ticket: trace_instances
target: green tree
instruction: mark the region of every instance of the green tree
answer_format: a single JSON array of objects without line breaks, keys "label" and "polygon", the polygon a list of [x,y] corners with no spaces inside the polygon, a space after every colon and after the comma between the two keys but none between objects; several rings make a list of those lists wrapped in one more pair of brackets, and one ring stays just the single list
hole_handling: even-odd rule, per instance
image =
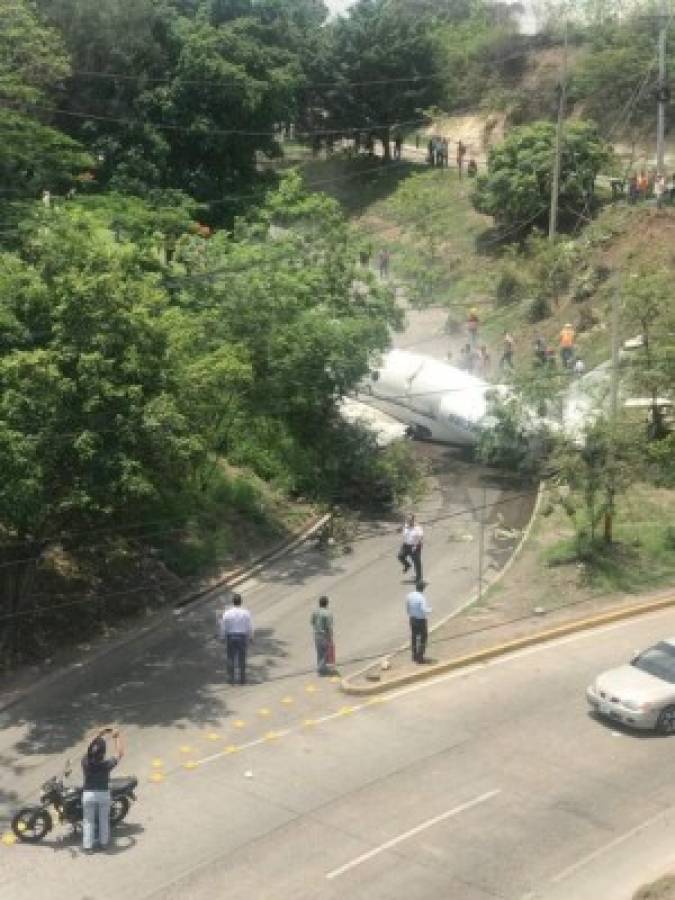
[{"label": "green tree", "polygon": [[265,477],[290,475],[290,483],[300,489],[322,492],[337,456],[334,444],[337,400],[354,387],[367,372],[372,353],[384,349],[389,343],[389,327],[401,325],[401,315],[390,292],[359,271],[356,248],[337,203],[323,196],[303,194],[298,176],[288,176],[259,212],[238,224],[232,234],[218,232],[197,255],[190,237],[177,250],[174,263],[175,305],[199,321],[202,337],[192,349],[199,354],[227,346],[230,372],[245,390],[237,392],[225,415],[224,448],[233,460],[250,464]]},{"label": "green tree", "polygon": [[[55,535],[65,547],[86,543],[86,532],[106,524],[124,525],[157,508],[166,493],[175,490],[204,455],[199,437],[193,437],[176,403],[175,373],[169,364],[168,339],[161,317],[167,297],[132,245],[119,242],[90,215],[75,209],[42,212],[19,254],[0,255],[0,462],[6,474],[0,489],[0,516],[3,611],[12,616],[31,606],[31,581],[38,558]],[[12,647],[18,621],[9,618],[1,634],[4,647]]]},{"label": "green tree", "polygon": [[612,543],[612,524],[617,500],[629,485],[639,479],[642,469],[644,442],[619,422],[611,423],[603,418],[599,418],[586,429],[581,447],[564,439],[558,441],[551,463],[557,474],[557,478],[562,487],[561,502],[565,511],[574,525],[577,555],[582,559],[592,557],[598,543],[598,529],[601,522],[605,522],[603,542]]},{"label": "green tree", "polygon": [[[502,143],[488,152],[488,174],[479,176],[472,199],[477,210],[494,217],[497,225],[522,233],[536,226],[547,227],[550,205],[555,133],[555,125],[547,122],[539,122],[513,129]],[[564,130],[560,175],[559,209],[561,224],[569,226],[577,222],[580,215],[592,208],[596,175],[612,160],[610,150],[599,136],[594,125],[580,121],[567,123]]]},{"label": "green tree", "polygon": [[675,329],[675,314],[673,310],[671,278],[668,269],[654,270],[645,268],[632,273],[624,282],[622,294],[622,323],[624,331],[632,336],[638,335],[641,339],[641,346],[630,355],[628,381],[633,391],[649,396],[652,402],[649,436],[655,438],[663,438],[666,432],[659,400],[671,396],[675,380],[675,347],[672,340]]},{"label": "green tree", "polygon": [[61,85],[69,73],[69,62],[62,42],[57,32],[40,22],[30,4],[24,0],[0,0],[0,19],[3,25],[0,31],[0,128],[4,136],[0,146],[0,189],[11,198],[33,196],[44,189],[57,190],[71,184],[74,177],[90,164],[91,160],[73,140],[41,121],[45,116],[43,107],[48,104],[49,93]]},{"label": "green tree", "polygon": [[386,0],[359,0],[350,10],[348,17],[341,17],[326,28],[325,75],[326,87],[320,94],[321,106],[327,116],[324,121],[325,131],[352,136],[359,131],[382,141],[384,159],[389,160],[391,135],[394,128],[412,128],[423,122],[425,109],[432,105],[441,94],[435,66],[428,19],[418,16],[410,5]]},{"label": "green tree", "polygon": [[312,0],[225,2],[197,0],[193,3],[154,2],[150,0],[110,0],[103,4],[90,0],[40,0],[51,20],[62,29],[74,66],[61,107],[60,125],[99,155],[98,180],[124,192],[143,193],[152,187],[179,188],[202,200],[216,201],[211,218],[224,220],[246,208],[235,195],[257,180],[256,153],[277,157],[281,151],[274,131],[279,123],[294,120],[306,34],[317,28],[323,14],[323,5]]}]

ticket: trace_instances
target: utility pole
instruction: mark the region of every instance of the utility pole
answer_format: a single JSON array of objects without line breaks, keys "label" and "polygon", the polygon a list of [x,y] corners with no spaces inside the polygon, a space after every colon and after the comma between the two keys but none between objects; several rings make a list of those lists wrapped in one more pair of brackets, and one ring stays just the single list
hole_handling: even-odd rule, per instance
[{"label": "utility pole", "polygon": [[619,355],[619,286],[612,292],[611,309],[611,364],[610,387],[610,428],[608,452],[608,471],[609,476],[607,496],[607,506],[604,521],[604,539],[606,543],[611,544],[613,539],[613,528],[614,502],[616,490],[614,469],[616,461],[615,445],[618,423]]},{"label": "utility pole", "polygon": [[559,102],[556,129],[551,194],[549,226],[549,241],[554,241],[557,233],[558,206],[563,132],[566,103],[568,71],[568,20],[565,12],[563,55],[561,81],[559,88]]},{"label": "utility pole", "polygon": [[485,529],[485,513],[487,502],[487,493],[486,486],[483,484],[481,506],[479,513],[478,572],[478,594],[477,603],[481,602],[483,594],[484,549]]},{"label": "utility pole", "polygon": [[657,92],[657,139],[656,154],[657,176],[665,176],[665,166],[664,162],[665,152],[665,126],[666,106],[670,98],[670,92],[666,80],[666,38],[668,23],[668,18],[666,14],[666,0],[661,0],[659,19],[658,56],[659,66]]}]

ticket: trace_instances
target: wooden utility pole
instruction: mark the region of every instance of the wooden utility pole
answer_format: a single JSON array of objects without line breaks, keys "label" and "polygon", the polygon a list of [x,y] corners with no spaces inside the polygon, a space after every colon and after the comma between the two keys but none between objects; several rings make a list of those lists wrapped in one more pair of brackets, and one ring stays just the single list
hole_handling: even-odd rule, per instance
[{"label": "wooden utility pole", "polygon": [[478,571],[478,594],[477,603],[481,602],[483,594],[484,549],[485,535],[485,514],[487,503],[487,493],[486,486],[483,484],[481,506],[479,513]]},{"label": "wooden utility pole", "polygon": [[618,423],[619,355],[619,288],[617,287],[612,294],[611,309],[611,365],[610,388],[610,428],[608,454],[608,476],[607,505],[604,521],[604,539],[606,543],[612,543],[613,537],[614,502],[616,490],[614,469],[616,461],[615,445]]},{"label": "wooden utility pole", "polygon": [[560,176],[564,121],[566,105],[568,70],[568,21],[565,13],[564,28],[564,38],[561,80],[559,87],[559,102],[556,129],[551,192],[549,227],[549,241],[554,241],[557,233],[558,207]]},{"label": "wooden utility pole", "polygon": [[670,91],[666,81],[666,38],[668,23],[665,0],[661,0],[659,20],[658,55],[659,69],[657,91],[657,137],[656,154],[657,176],[665,176],[665,127],[666,107],[670,97]]}]

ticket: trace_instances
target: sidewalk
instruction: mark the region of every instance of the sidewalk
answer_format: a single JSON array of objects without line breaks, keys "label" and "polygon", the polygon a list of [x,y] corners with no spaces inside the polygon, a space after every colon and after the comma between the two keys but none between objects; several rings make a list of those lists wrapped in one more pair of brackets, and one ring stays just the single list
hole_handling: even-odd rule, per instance
[{"label": "sidewalk", "polygon": [[425,663],[421,665],[412,661],[408,641],[380,660],[343,681],[343,690],[348,693],[378,693],[401,684],[430,677],[446,667],[461,666],[465,657],[469,657],[465,664],[470,665],[474,654],[500,655],[511,642],[522,640],[536,644],[538,635],[547,640],[549,632],[555,629],[576,626],[580,629],[593,618],[608,614],[631,615],[635,607],[672,600],[675,605],[675,597],[672,586],[638,596],[627,594],[595,598],[591,601],[579,603],[540,614],[533,612],[529,615],[511,619],[504,615],[502,621],[483,625],[484,611],[475,605],[468,606],[448,620],[434,628],[432,615]]}]

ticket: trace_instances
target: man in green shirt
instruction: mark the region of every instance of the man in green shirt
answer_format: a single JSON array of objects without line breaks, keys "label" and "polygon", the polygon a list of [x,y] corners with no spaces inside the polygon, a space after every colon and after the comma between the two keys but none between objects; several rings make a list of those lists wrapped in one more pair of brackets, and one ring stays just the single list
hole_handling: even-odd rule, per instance
[{"label": "man in green shirt", "polygon": [[328,596],[320,596],[319,601],[319,608],[313,611],[310,621],[313,630],[317,657],[317,670],[319,675],[324,676],[331,673],[334,661],[333,628],[333,616],[328,610]]}]

